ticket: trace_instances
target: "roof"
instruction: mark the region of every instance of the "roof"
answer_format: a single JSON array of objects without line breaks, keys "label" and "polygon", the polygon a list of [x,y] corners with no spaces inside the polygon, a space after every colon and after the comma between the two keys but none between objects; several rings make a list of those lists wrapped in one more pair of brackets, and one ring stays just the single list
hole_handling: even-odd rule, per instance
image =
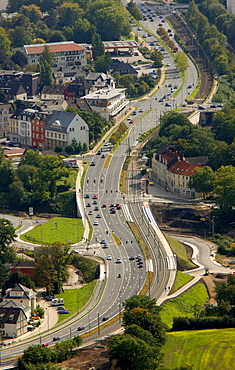
[{"label": "roof", "polygon": [[59,111],[55,110],[48,118],[45,125],[45,130],[55,131],[65,133],[67,132],[67,129],[70,124],[74,119],[77,116],[80,121],[82,120],[86,126],[88,126],[87,125],[78,114],[71,113],[69,112]]},{"label": "roof", "polygon": [[124,88],[116,88],[114,89],[101,89],[99,90],[86,95],[82,98],[84,98],[88,100],[97,100],[95,99],[103,100],[107,100],[117,96],[127,90]]},{"label": "roof", "polygon": [[105,49],[126,49],[135,48],[139,48],[139,46],[137,42],[133,40],[126,40],[122,41],[105,41],[103,42]]},{"label": "roof", "polygon": [[44,86],[42,91],[41,94],[41,95],[46,94],[51,94],[60,95],[64,96],[64,92],[65,86],[63,85],[53,85],[49,86]]},{"label": "roof", "polygon": [[72,41],[66,41],[68,42],[48,43],[40,44],[24,45],[25,50],[27,55],[40,54],[44,51],[45,47],[45,46],[49,46],[50,52],[57,53],[57,52],[76,51],[84,50],[86,49]]},{"label": "roof", "polygon": [[[22,285],[23,284],[17,284],[12,288],[7,289],[6,294],[4,297],[4,299],[10,299],[12,300],[14,298],[14,300],[17,299],[30,299],[36,297],[36,293],[31,289]],[[14,297],[14,293],[15,292],[21,292],[24,294],[20,296],[16,294]],[[13,295],[12,293],[13,291]]]},{"label": "roof", "polygon": [[117,59],[114,59],[112,63],[109,68],[112,70],[112,73],[117,72],[125,74],[130,74],[130,73],[134,74],[138,74],[138,72],[131,64],[122,62]]},{"label": "roof", "polygon": [[197,165],[193,165],[188,163],[188,161],[184,161],[178,160],[172,165],[168,168],[169,171],[176,174],[189,176],[193,174],[195,169],[199,167],[202,168],[203,166],[199,164]]},{"label": "roof", "polygon": [[2,81],[0,83],[0,89],[4,92],[10,93],[13,97],[14,96],[21,94],[25,94],[26,92],[22,84],[22,82],[3,81]]},{"label": "roof", "polygon": [[30,268],[35,269],[36,265],[36,263],[32,260],[19,260],[12,262],[10,265],[10,269],[12,269],[19,268],[17,269],[24,268],[28,268],[26,269]]},{"label": "roof", "polygon": [[31,308],[22,304],[18,304],[18,303],[11,300],[9,301],[4,301],[0,303],[0,315],[4,315],[3,316],[0,321],[1,324],[16,324],[21,312],[25,317],[26,320],[27,318],[25,312],[29,310]]},{"label": "roof", "polygon": [[25,153],[26,149],[20,148],[14,148],[10,149],[5,149],[4,152],[4,157],[7,158],[12,157],[21,156]]},{"label": "roof", "polygon": [[99,78],[103,79],[104,82],[107,78],[109,78],[105,73],[89,72],[86,78],[86,80],[90,80],[95,81]]}]

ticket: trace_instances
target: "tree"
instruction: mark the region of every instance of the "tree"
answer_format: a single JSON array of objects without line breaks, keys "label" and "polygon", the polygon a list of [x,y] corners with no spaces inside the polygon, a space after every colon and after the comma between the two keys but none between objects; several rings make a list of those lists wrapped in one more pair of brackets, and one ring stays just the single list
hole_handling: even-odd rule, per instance
[{"label": "tree", "polygon": [[153,370],[157,370],[161,364],[162,360],[162,356],[159,350],[154,346],[150,346],[142,340],[137,338],[130,335],[120,335],[112,337],[109,341],[110,359],[114,359],[117,360],[117,367],[119,367],[123,370],[140,370],[144,369]]},{"label": "tree", "polygon": [[7,103],[7,99],[5,94],[1,89],[0,91],[0,103]]},{"label": "tree", "polygon": [[71,357],[73,352],[72,352],[74,348],[78,346],[82,343],[82,339],[78,336],[73,339],[69,339],[56,344],[55,348],[58,358],[58,362],[61,362],[66,360],[70,357]]},{"label": "tree", "polygon": [[142,20],[142,15],[139,9],[135,4],[133,1],[130,1],[127,5],[127,9],[133,17],[137,20]]},{"label": "tree", "polygon": [[12,52],[11,54],[11,43],[7,35],[5,30],[1,27],[0,28],[0,49],[6,54],[10,56],[11,56]]},{"label": "tree", "polygon": [[33,39],[32,31],[31,33],[28,26],[17,26],[11,31],[10,36],[10,38],[12,43],[12,47],[22,47],[23,45],[27,45],[32,43]]},{"label": "tree", "polygon": [[103,42],[102,42],[100,34],[94,32],[92,36],[92,55],[94,60],[96,61],[97,57],[104,56],[105,52],[105,48]]},{"label": "tree", "polygon": [[49,86],[53,84],[54,82],[52,71],[52,68],[50,64],[45,60],[40,63],[40,82],[42,87],[47,86]]},{"label": "tree", "polygon": [[83,9],[80,7],[78,3],[68,2],[63,2],[58,8],[57,6],[58,19],[58,23],[60,27],[61,28],[65,26],[67,26],[74,27],[78,19],[83,17],[84,13]]},{"label": "tree", "polygon": [[28,149],[25,154],[21,157],[19,165],[19,167],[24,165],[28,165],[32,166],[39,167],[42,155],[41,156],[41,152],[32,150],[33,149]]},{"label": "tree", "polygon": [[27,64],[27,59],[23,53],[19,51],[15,51],[17,52],[13,54],[11,58],[11,59],[14,63],[18,65],[22,68]]},{"label": "tree", "polygon": [[0,187],[2,192],[9,192],[9,189],[10,183],[11,185],[14,180],[14,171],[13,166],[11,161],[4,159],[3,159],[0,165],[0,174],[1,182]]},{"label": "tree", "polygon": [[10,221],[5,219],[0,219],[0,259],[1,263],[12,262],[16,255],[14,249],[9,245],[14,241],[16,236],[14,227]]},{"label": "tree", "polygon": [[36,23],[43,18],[43,15],[40,9],[37,5],[33,4],[29,4],[31,5],[24,5],[20,8],[19,13],[21,13],[25,15],[25,16],[29,18],[30,22],[35,23]]},{"label": "tree", "polygon": [[193,175],[191,175],[188,183],[188,187],[191,189],[195,189],[195,191],[204,193],[203,194],[203,198],[205,199],[206,195],[212,192],[214,188],[214,185],[215,175],[211,167],[206,166],[202,168],[199,168],[201,167],[195,168]]},{"label": "tree", "polygon": [[157,314],[160,312],[160,307],[156,306],[156,302],[155,299],[151,299],[149,296],[143,295],[144,296],[137,295],[135,295],[125,300],[123,303],[125,310],[131,310],[135,308],[142,308],[146,309],[150,312]]},{"label": "tree", "polygon": [[185,53],[181,51],[178,51],[175,56],[175,64],[178,70],[179,68],[180,72],[185,72],[185,71],[188,67],[189,66],[187,57]]},{"label": "tree", "polygon": [[6,290],[9,288],[14,288],[16,284],[21,284],[31,289],[35,290],[35,285],[33,281],[30,278],[28,274],[24,274],[20,271],[15,271],[9,275],[9,279],[5,282],[2,288],[2,295],[5,295]]},{"label": "tree", "polygon": [[45,60],[49,66],[52,67],[53,67],[55,62],[54,61],[54,53],[50,51],[50,49],[48,45],[45,45],[44,50],[41,54],[40,61],[40,63],[43,63]]},{"label": "tree", "polygon": [[56,353],[51,350],[51,349],[47,347],[43,347],[40,345],[32,345],[25,349],[23,355],[19,361],[19,369],[24,369],[23,365],[26,364],[40,364],[44,363],[55,362],[57,358]]},{"label": "tree", "polygon": [[168,133],[167,133],[169,126],[174,126],[172,125],[183,127],[181,126],[190,127],[194,126],[192,124],[185,115],[184,115],[180,113],[171,112],[166,114],[161,118],[161,126],[159,132],[159,136],[168,136]]},{"label": "tree", "polygon": [[231,165],[227,166],[221,166],[217,171],[215,174],[215,185],[213,193],[216,195],[216,202],[221,209],[224,210],[231,210],[235,205],[235,168]]},{"label": "tree", "polygon": [[153,61],[154,67],[159,68],[161,68],[163,66],[162,59],[163,61],[163,56],[160,51],[155,50],[153,53],[152,51],[151,58]]}]

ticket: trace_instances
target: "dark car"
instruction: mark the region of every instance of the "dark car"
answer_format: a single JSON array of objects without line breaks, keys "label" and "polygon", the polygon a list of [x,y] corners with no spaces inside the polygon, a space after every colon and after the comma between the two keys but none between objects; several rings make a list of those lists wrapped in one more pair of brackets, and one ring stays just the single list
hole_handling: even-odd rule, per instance
[{"label": "dark car", "polygon": [[212,104],[211,106],[210,104],[210,108],[217,108],[217,105],[216,104]]},{"label": "dark car", "polygon": [[110,318],[108,316],[104,316],[102,320],[102,321],[106,321]]},{"label": "dark car", "polygon": [[91,207],[91,204],[89,203],[88,202],[86,207]]},{"label": "dark car", "polygon": [[84,330],[84,326],[79,326],[77,329],[77,331],[81,331]]},{"label": "dark car", "polygon": [[52,301],[52,299],[56,298],[53,296],[49,296],[51,295],[45,297],[46,301]]},{"label": "dark car", "polygon": [[60,340],[60,337],[56,336],[58,337],[53,337],[53,341],[57,341]]},{"label": "dark car", "polygon": [[135,260],[135,257],[131,256],[129,258],[130,261]]},{"label": "dark car", "polygon": [[83,198],[90,198],[90,195],[89,194],[85,194],[85,197]]},{"label": "dark car", "polygon": [[95,162],[93,160],[90,164],[90,166],[95,166]]},{"label": "dark car", "polygon": [[104,204],[100,207],[102,208],[106,208],[106,204]]},{"label": "dark car", "polygon": [[115,208],[114,210],[113,208],[110,212],[111,214],[115,214],[116,212]]}]

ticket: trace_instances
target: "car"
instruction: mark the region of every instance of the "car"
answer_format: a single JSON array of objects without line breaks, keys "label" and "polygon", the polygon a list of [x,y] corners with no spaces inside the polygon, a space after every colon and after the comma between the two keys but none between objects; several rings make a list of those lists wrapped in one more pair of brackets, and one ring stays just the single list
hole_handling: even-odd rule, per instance
[{"label": "car", "polygon": [[114,262],[117,263],[122,263],[121,258],[116,258],[118,259]]},{"label": "car", "polygon": [[204,105],[199,105],[198,108],[200,110],[206,110],[206,107],[202,106]]},{"label": "car", "polygon": [[106,259],[108,260],[112,260],[112,256],[110,255],[108,255]]},{"label": "car", "polygon": [[188,89],[192,88],[192,85],[188,85],[187,88],[190,88]]},{"label": "car", "polygon": [[102,215],[98,214],[97,213],[96,218],[101,218],[101,216]]},{"label": "car", "polygon": [[6,346],[8,344],[4,342],[0,342],[1,347],[2,346]]},{"label": "car", "polygon": [[139,56],[139,54],[140,53],[136,52],[135,51],[134,56]]},{"label": "car", "polygon": [[77,331],[81,331],[84,330],[84,326],[79,326],[77,329]]},{"label": "car", "polygon": [[142,18],[144,19],[142,20],[145,20],[146,22],[147,18],[146,16]]},{"label": "car", "polygon": [[151,18],[150,21],[151,22],[155,21]]},{"label": "car", "polygon": [[170,63],[167,63],[166,66],[169,67],[170,65]]},{"label": "car", "polygon": [[105,243],[102,247],[103,249],[107,249],[108,247],[109,246]]},{"label": "car", "polygon": [[217,107],[223,107],[223,105],[224,104],[221,103],[217,104]]},{"label": "car", "polygon": [[100,155],[101,155],[101,150],[98,150],[99,151],[95,154]]},{"label": "car", "polygon": [[144,33],[143,38],[147,38],[147,35],[145,34]]},{"label": "car", "polygon": [[61,314],[69,314],[69,311],[66,309],[62,310],[59,310],[58,313]]},{"label": "car", "polygon": [[132,115],[136,115],[137,113],[137,111],[133,111],[132,114]]},{"label": "car", "polygon": [[88,213],[88,215],[92,215],[93,214],[91,209]]},{"label": "car", "polygon": [[171,37],[174,35],[171,33],[168,35]]},{"label": "car", "polygon": [[58,335],[57,337],[53,337],[53,341],[57,341],[61,339],[60,338]]},{"label": "car", "polygon": [[91,203],[87,203],[86,207],[91,207]]},{"label": "car", "polygon": [[129,258],[130,262],[131,261],[135,260],[135,257],[131,256]]},{"label": "car", "polygon": [[85,194],[85,197],[83,198],[90,198],[90,195],[89,194]]},{"label": "car", "polygon": [[[163,19],[160,21],[163,23],[165,23],[165,20]],[[159,18],[160,18],[160,17],[159,16]]]},{"label": "car", "polygon": [[171,107],[171,104],[167,102],[165,104],[166,107]]},{"label": "car", "polygon": [[95,194],[94,194],[92,199],[98,199],[97,195]]},{"label": "car", "polygon": [[106,204],[104,204],[100,207],[102,208],[106,208]]},{"label": "car", "polygon": [[137,261],[137,265],[138,265],[142,264],[143,266],[143,262],[144,261],[141,260]]},{"label": "car", "polygon": [[174,89],[178,89],[178,85],[174,85]]},{"label": "car", "polygon": [[94,211],[98,211],[99,209],[99,207],[97,205],[94,209]]},{"label": "car", "polygon": [[121,274],[119,273],[117,277],[117,278],[121,278]]},{"label": "car", "polygon": [[113,208],[110,212],[111,214],[115,214],[116,212],[115,208],[114,210]]},{"label": "car", "polygon": [[167,32],[170,33],[173,31],[170,29],[168,29]]},{"label": "car", "polygon": [[57,309],[57,311],[63,309],[64,309],[66,308],[62,306],[58,306]]},{"label": "car", "polygon": [[102,153],[101,158],[105,158],[105,154],[103,154]]},{"label": "car", "polygon": [[168,84],[168,87],[172,87],[172,84]]},{"label": "car", "polygon": [[106,142],[105,141],[104,146],[108,146],[109,144],[110,143]]},{"label": "car", "polygon": [[143,268],[143,264],[139,264],[141,265],[138,265],[138,268]]},{"label": "car", "polygon": [[110,318],[108,316],[104,316],[102,319],[102,321],[106,321]]},{"label": "car", "polygon": [[116,209],[121,209],[121,205],[119,203],[117,206],[116,204]]},{"label": "car", "polygon": [[51,300],[55,298],[55,297],[50,295],[48,296],[46,296],[45,299],[47,301],[53,301]]},{"label": "car", "polygon": [[163,15],[159,15],[160,20],[162,17],[163,19]]},{"label": "car", "polygon": [[153,36],[149,33],[146,35],[149,37]]},{"label": "car", "polygon": [[188,103],[186,104],[190,105],[194,104],[194,101],[192,100],[190,100],[186,102]]},{"label": "car", "polygon": [[130,115],[127,119],[127,120],[131,120],[132,119]]},{"label": "car", "polygon": [[165,49],[166,48],[162,47],[161,46],[160,51],[165,51]]},{"label": "car", "polygon": [[114,204],[112,203],[111,202],[110,207],[114,207]]},{"label": "car", "polygon": [[142,31],[142,28],[140,27],[138,27],[138,31]]},{"label": "car", "polygon": [[157,25],[160,27],[162,27],[162,24],[160,23]]},{"label": "car", "polygon": [[139,70],[141,70],[141,68],[142,67],[138,66],[134,69]]},{"label": "car", "polygon": [[163,102],[163,98],[161,98],[160,97],[159,102]]},{"label": "car", "polygon": [[93,204],[97,204],[97,200],[95,200],[94,199]]},{"label": "car", "polygon": [[129,123],[129,124],[133,124],[134,122],[134,120],[130,120]]},{"label": "car", "polygon": [[90,166],[95,166],[95,162],[93,160],[90,164]]},{"label": "car", "polygon": [[99,225],[98,221],[95,221],[93,225],[96,226],[98,226]]},{"label": "car", "polygon": [[106,243],[105,239],[102,239],[100,243],[101,244],[106,244]]},{"label": "car", "polygon": [[211,106],[210,104],[210,108],[217,108],[217,105],[216,104],[212,104]]},{"label": "car", "polygon": [[44,343],[43,342],[42,347],[48,347],[48,343]]}]

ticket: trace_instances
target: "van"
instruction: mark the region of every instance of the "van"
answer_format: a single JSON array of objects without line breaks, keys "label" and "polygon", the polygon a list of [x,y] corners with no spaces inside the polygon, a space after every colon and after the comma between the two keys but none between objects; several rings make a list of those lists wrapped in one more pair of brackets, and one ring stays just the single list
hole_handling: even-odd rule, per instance
[{"label": "van", "polygon": [[52,299],[52,304],[51,302],[52,306],[57,306],[65,304],[64,303],[64,299],[62,298],[54,298],[56,299]]}]

